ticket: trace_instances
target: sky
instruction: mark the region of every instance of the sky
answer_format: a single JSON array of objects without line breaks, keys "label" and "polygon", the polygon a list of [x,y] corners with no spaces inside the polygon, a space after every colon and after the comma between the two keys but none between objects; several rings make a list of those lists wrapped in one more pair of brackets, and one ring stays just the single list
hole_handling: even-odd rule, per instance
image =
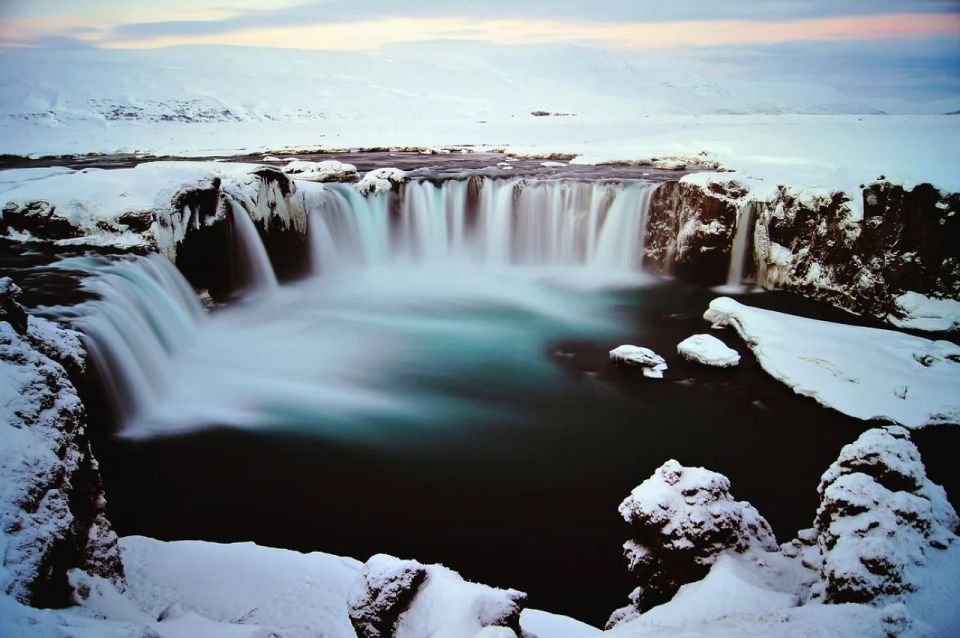
[{"label": "sky", "polygon": [[394,0],[114,0],[0,0],[0,48],[79,48],[136,49],[205,44],[360,51],[435,41],[467,41],[511,46],[572,45],[607,49],[640,55],[647,51],[695,52],[748,72],[798,81],[815,76],[832,76],[835,83],[868,93],[922,100],[960,95],[960,0],[671,0],[421,0],[405,3]]}]

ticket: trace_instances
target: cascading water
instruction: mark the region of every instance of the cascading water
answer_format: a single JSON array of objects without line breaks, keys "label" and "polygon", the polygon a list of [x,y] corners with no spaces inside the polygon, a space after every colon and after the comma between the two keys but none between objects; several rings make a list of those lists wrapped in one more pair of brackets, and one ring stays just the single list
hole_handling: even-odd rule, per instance
[{"label": "cascading water", "polygon": [[655,185],[644,183],[611,183],[483,178],[474,220],[470,219],[467,180],[448,180],[438,185],[425,180],[408,182],[395,219],[388,214],[390,194],[362,197],[349,185],[328,185],[327,194],[310,213],[312,263],[316,272],[328,258],[315,253],[350,253],[353,264],[381,265],[389,258],[404,263],[433,263],[441,261],[464,261],[489,265],[582,266],[603,270],[634,271],[641,267],[650,201]]},{"label": "cascading water", "polygon": [[[620,328],[602,291],[604,282],[622,282],[624,272],[636,279],[642,260],[644,236],[653,185],[638,182],[618,183],[485,178],[471,196],[467,180],[408,182],[401,202],[393,194],[362,196],[349,184],[323,185],[303,195],[313,278],[280,288],[254,222],[238,203],[230,200],[236,238],[251,290],[271,292],[205,318],[189,285],[167,259],[157,257],[121,259],[89,258],[69,260],[62,265],[95,273],[87,285],[102,298],[70,311],[116,398],[119,416],[130,436],[170,433],[208,425],[310,427],[312,431],[358,436],[375,425],[466,423],[480,414],[508,415],[513,408],[488,394],[505,382],[503,393],[513,393],[520,377],[535,392],[556,392],[558,370],[541,356],[551,342],[617,333]],[[589,289],[571,279],[572,269],[591,274]],[[470,385],[450,391],[451,379]]]},{"label": "cascading water", "polygon": [[238,244],[241,249],[240,254],[246,276],[251,288],[256,291],[269,291],[278,288],[278,282],[268,255],[254,223],[244,209],[237,203],[230,198],[231,212]]},{"label": "cascading water", "polygon": [[94,275],[85,281],[85,288],[100,298],[72,307],[46,309],[53,317],[67,321],[83,333],[85,344],[106,383],[113,389],[112,398],[118,421],[128,423],[151,408],[169,387],[168,365],[172,357],[190,346],[204,317],[204,311],[194,291],[169,260],[156,254],[145,257],[111,260],[100,256],[71,258],[59,262],[58,267],[86,272]]},{"label": "cascading water", "polygon": [[742,204],[738,213],[736,230],[731,250],[727,279],[724,288],[734,290],[741,288],[743,283],[743,272],[750,241],[753,234],[753,217],[754,207],[753,202],[747,201]]}]

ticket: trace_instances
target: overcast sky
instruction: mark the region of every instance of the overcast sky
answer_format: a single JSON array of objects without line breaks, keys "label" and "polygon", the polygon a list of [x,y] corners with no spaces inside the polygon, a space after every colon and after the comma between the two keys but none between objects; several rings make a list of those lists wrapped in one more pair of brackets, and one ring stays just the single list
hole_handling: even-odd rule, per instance
[{"label": "overcast sky", "polygon": [[0,0],[0,48],[19,47],[53,48],[86,47],[109,48],[151,48],[180,45],[211,44],[344,50],[368,50],[390,45],[445,40],[488,42],[505,45],[567,44],[614,49],[638,54],[655,49],[710,56],[748,72],[797,80],[824,75],[857,91],[918,99],[960,96],[960,0],[828,0],[824,1],[716,0],[469,0],[416,0],[410,3],[393,0],[161,0]]}]

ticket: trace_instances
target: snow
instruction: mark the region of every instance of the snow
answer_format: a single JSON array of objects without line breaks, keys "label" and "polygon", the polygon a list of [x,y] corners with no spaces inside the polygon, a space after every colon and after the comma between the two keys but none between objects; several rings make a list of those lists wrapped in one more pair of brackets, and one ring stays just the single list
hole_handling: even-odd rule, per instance
[{"label": "snow", "polygon": [[[952,143],[960,134],[960,118],[944,115],[876,114],[878,109],[827,87],[755,80],[708,79],[679,67],[675,55],[634,55],[559,46],[518,48],[460,43],[388,48],[375,54],[226,47],[184,47],[150,51],[5,51],[0,63],[7,84],[0,105],[0,153],[44,155],[128,150],[133,139],[141,151],[162,155],[201,156],[271,151],[400,147],[506,149],[522,155],[560,153],[578,156],[577,162],[658,160],[680,165],[722,164],[742,179],[851,193],[881,175],[903,184],[928,182],[951,191],[960,190],[960,163]],[[531,110],[576,113],[573,117],[532,117]]]},{"label": "snow", "polygon": [[330,181],[342,181],[355,178],[358,172],[354,165],[334,160],[327,160],[319,162],[300,160],[292,160],[282,169],[285,174],[295,177],[295,179],[321,182]]},{"label": "snow", "polygon": [[890,315],[888,320],[897,327],[930,331],[950,331],[960,328],[960,300],[931,298],[916,292],[909,291],[897,297],[894,301],[902,316]]},{"label": "snow", "polygon": [[596,638],[600,633],[597,628],[568,617],[532,609],[525,609],[521,614],[521,627],[538,638]]},{"label": "snow", "polygon": [[687,338],[678,344],[677,350],[685,359],[715,367],[730,367],[738,365],[741,357],[736,351],[726,346],[722,341],[711,335],[703,334],[698,334]]},{"label": "snow", "polygon": [[361,562],[318,552],[308,554],[259,546],[252,543],[221,544],[193,541],[163,542],[139,536],[123,537],[120,543],[131,598],[154,618],[173,603],[216,622],[231,623],[240,618],[251,624],[272,627],[291,637],[324,635],[337,636],[352,636],[346,605],[347,593],[359,574]]},{"label": "snow", "polygon": [[667,370],[667,365],[664,359],[648,348],[631,345],[622,345],[610,351],[609,356],[612,361],[636,366],[642,366],[644,376],[650,378],[663,378],[663,372]]},{"label": "snow", "polygon": [[802,395],[811,397],[823,405],[860,419],[882,419],[914,428],[937,423],[960,423],[960,348],[948,342],[930,340],[894,331],[830,323],[746,306],[725,296],[712,301],[703,317],[716,327],[729,326],[736,330],[754,353],[764,370]]},{"label": "snow", "polygon": [[364,195],[374,194],[389,191],[406,180],[406,174],[403,170],[395,168],[388,167],[384,168],[375,169],[367,173],[356,185],[357,190]]},{"label": "snow", "polygon": [[457,573],[440,565],[427,565],[379,553],[369,559],[350,594],[349,602],[350,616],[361,638],[380,638],[385,626],[393,626],[395,638],[421,638],[428,635],[434,638],[520,638],[511,628],[519,629],[520,615],[527,596],[520,591],[498,589],[466,581]]},{"label": "snow", "polygon": [[[148,248],[173,256],[189,225],[198,223],[195,211],[186,206],[181,210],[174,210],[175,197],[181,192],[212,187],[214,180],[220,180],[220,191],[239,203],[257,222],[270,215],[285,223],[305,230],[306,216],[303,197],[287,200],[275,182],[262,179],[254,173],[265,168],[259,165],[244,163],[193,161],[156,161],[139,164],[131,168],[64,170],[50,171],[44,168],[0,171],[0,182],[5,184],[0,196],[5,209],[4,215],[26,215],[32,207],[40,206],[43,212],[68,223],[78,236],[53,239],[59,245],[110,246],[123,249]],[[314,179],[322,174],[330,178],[335,167],[343,176],[348,173],[347,165],[338,163],[337,167],[321,162],[297,175],[297,179]],[[123,221],[126,214],[146,221],[150,228],[144,232],[134,231]],[[306,193],[322,186],[300,181]],[[13,237],[21,233],[12,228],[7,235]]]}]

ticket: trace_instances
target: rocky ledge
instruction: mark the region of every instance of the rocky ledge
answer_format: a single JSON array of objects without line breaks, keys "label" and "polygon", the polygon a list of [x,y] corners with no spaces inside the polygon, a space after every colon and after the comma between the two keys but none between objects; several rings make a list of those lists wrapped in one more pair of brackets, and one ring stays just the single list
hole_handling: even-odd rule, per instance
[{"label": "rocky ledge", "polygon": [[762,288],[787,290],[828,302],[846,310],[905,327],[939,331],[955,330],[960,324],[960,255],[955,248],[960,240],[960,193],[944,193],[927,183],[909,188],[882,180],[863,186],[861,194],[778,187],[769,193],[769,187],[729,178],[729,174],[698,173],[659,186],[651,204],[644,264],[648,269],[711,285],[726,283],[738,220],[750,225],[743,274],[746,281]]}]

